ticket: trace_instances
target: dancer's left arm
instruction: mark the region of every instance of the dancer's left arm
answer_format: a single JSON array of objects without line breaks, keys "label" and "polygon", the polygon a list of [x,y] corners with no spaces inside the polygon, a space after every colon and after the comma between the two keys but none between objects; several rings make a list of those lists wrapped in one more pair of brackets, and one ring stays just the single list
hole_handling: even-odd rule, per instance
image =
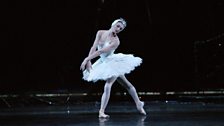
[{"label": "dancer's left arm", "polygon": [[113,43],[108,46],[98,50],[94,52],[84,59],[84,60],[81,65],[81,70],[84,70],[87,63],[89,61],[99,56],[103,53],[105,53],[117,48],[119,45],[119,41],[114,41]]}]

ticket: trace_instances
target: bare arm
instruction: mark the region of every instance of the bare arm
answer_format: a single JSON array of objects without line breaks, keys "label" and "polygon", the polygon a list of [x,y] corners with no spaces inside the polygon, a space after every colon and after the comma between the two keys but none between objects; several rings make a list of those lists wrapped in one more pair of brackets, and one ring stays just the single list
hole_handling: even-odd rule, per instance
[{"label": "bare arm", "polygon": [[[96,51],[97,46],[99,42],[102,32],[103,31],[99,30],[96,35],[94,42],[89,52],[88,56],[89,56]],[[81,64],[80,68],[80,69],[84,70],[85,68],[86,67],[87,70],[88,71],[90,71],[91,67],[92,69],[92,64],[90,60],[87,62],[86,61],[86,66],[85,66],[84,67],[84,68],[81,68],[82,66]]]},{"label": "bare arm", "polygon": [[106,47],[96,51],[87,57],[86,60],[90,61],[90,60],[95,58],[99,56],[101,55],[99,54],[105,53],[117,48],[119,44],[116,42],[113,43]]},{"label": "bare arm", "polygon": [[102,32],[103,31],[98,31],[95,38],[94,42],[89,52],[88,56],[95,52],[100,39]]},{"label": "bare arm", "polygon": [[119,41],[117,40],[115,41],[111,44],[108,46],[94,52],[84,59],[84,60],[80,68],[80,69],[84,70],[85,68],[85,64],[86,66],[87,62],[99,56],[103,53],[105,53],[115,49],[119,46]]},{"label": "bare arm", "polygon": [[[100,36],[101,38],[102,31],[98,31],[95,38],[94,42],[89,52],[88,56],[95,52],[98,44],[99,42]],[[88,70],[89,72],[92,68],[92,64],[90,60],[89,60],[86,65],[87,72]]]}]

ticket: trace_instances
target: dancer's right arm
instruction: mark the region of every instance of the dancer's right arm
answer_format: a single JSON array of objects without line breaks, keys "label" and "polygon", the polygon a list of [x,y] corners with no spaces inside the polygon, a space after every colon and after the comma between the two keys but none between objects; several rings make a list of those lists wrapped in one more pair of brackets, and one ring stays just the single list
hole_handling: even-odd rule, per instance
[{"label": "dancer's right arm", "polygon": [[103,32],[99,30],[96,34],[96,36],[93,44],[89,52],[89,55],[88,56],[95,52],[100,39],[102,33]]},{"label": "dancer's right arm", "polygon": [[[90,49],[88,56],[95,52],[98,44],[99,42],[100,36],[101,38],[102,31],[99,30],[96,34],[96,36],[93,44],[91,48]],[[87,71],[91,71],[89,70],[92,69],[92,65],[91,61],[87,61],[89,62],[86,64],[86,67]]]}]

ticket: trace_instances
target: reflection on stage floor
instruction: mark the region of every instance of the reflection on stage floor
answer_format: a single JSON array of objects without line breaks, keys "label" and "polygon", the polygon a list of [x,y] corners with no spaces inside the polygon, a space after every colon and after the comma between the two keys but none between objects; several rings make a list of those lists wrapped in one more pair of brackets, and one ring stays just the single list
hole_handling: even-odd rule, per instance
[{"label": "reflection on stage floor", "polygon": [[224,126],[224,104],[220,103],[189,102],[165,101],[145,101],[145,109],[147,113],[147,117],[139,114],[133,102],[129,101],[121,102],[115,102],[111,101],[106,109],[106,113],[110,115],[110,118],[98,118],[98,114],[99,102],[87,102],[79,103],[71,105],[63,105],[55,106],[57,105],[47,106],[36,106],[8,108],[1,108],[0,118],[0,122],[1,126],[181,126]]}]

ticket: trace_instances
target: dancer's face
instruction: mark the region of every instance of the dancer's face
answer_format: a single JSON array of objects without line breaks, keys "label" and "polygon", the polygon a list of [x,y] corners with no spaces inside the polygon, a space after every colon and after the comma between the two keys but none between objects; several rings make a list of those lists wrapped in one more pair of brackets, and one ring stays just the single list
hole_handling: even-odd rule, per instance
[{"label": "dancer's face", "polygon": [[116,24],[112,26],[112,31],[116,33],[117,33],[121,32],[124,28],[124,26],[121,22],[117,22]]}]

